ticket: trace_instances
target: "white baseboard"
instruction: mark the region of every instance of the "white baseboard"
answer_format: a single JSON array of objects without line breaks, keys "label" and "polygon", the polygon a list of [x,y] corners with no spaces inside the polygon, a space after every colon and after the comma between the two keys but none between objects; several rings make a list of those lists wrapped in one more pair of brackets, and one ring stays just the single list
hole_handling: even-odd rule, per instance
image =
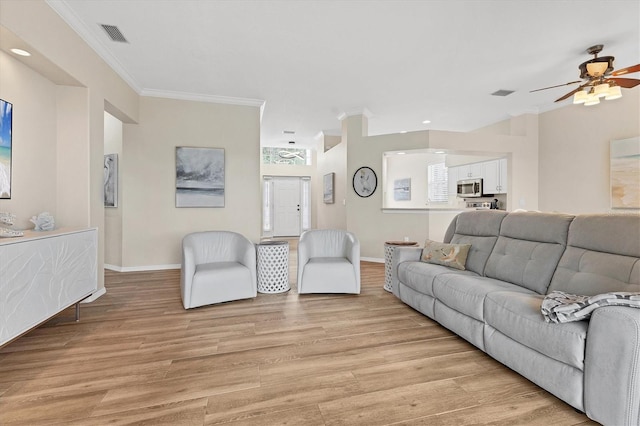
[{"label": "white baseboard", "polygon": [[361,261],[364,261],[378,263],[385,263],[385,260],[380,258],[362,257],[361,256]]},{"label": "white baseboard", "polygon": [[96,300],[103,295],[106,294],[106,287],[105,289],[104,287],[100,289],[87,298],[81,301],[81,303],[90,303]]},{"label": "white baseboard", "polygon": [[143,266],[126,267],[122,267],[108,264],[104,264],[104,268],[118,272],[139,272],[150,271],[163,270],[180,269],[182,264],[153,265]]}]

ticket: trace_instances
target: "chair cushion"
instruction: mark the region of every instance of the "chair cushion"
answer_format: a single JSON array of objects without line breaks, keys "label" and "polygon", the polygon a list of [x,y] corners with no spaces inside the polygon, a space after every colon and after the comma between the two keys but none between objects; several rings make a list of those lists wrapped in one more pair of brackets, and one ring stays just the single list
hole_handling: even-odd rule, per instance
[{"label": "chair cushion", "polygon": [[245,266],[237,262],[216,262],[197,265],[192,284],[191,293],[191,307],[199,306],[233,300],[255,297],[255,293],[253,288],[251,271]]},{"label": "chair cushion", "polygon": [[443,274],[436,277],[433,284],[433,292],[436,298],[447,306],[461,313],[480,321],[484,321],[484,305],[486,296],[491,292],[509,290],[517,292],[532,293],[530,290],[505,282],[485,277],[456,274]]},{"label": "chair cushion", "polygon": [[588,325],[586,321],[559,324],[546,322],[540,310],[544,296],[532,293],[526,293],[506,291],[499,291],[487,295],[484,306],[486,323],[510,338],[536,351],[556,360],[583,370],[586,339]]},{"label": "chair cushion", "polygon": [[302,283],[298,283],[300,293],[358,293],[354,267],[348,259],[341,257],[313,257],[303,266]]}]

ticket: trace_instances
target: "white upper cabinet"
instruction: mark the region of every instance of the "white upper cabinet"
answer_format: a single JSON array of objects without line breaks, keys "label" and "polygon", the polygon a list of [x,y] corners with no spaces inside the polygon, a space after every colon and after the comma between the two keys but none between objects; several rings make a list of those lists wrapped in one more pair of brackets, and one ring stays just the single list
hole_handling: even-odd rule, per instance
[{"label": "white upper cabinet", "polygon": [[483,169],[482,164],[484,163],[475,163],[473,164],[469,164],[456,167],[458,170],[458,180],[461,180],[475,178],[482,178]]},{"label": "white upper cabinet", "polygon": [[483,192],[489,194],[498,194],[507,193],[507,158],[499,159],[481,163],[482,164]]}]

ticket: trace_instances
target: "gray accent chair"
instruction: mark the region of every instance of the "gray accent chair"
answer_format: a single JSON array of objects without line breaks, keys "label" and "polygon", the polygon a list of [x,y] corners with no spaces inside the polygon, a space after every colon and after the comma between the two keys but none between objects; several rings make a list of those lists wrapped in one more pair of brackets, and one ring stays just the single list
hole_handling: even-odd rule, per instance
[{"label": "gray accent chair", "polygon": [[208,231],[188,234],[182,239],[181,295],[184,309],[242,299],[253,298],[257,296],[256,262],[256,252],[254,244],[241,234],[227,231]]},{"label": "gray accent chair", "polygon": [[455,217],[445,235],[445,243],[471,243],[465,271],[461,271],[420,261],[421,249],[396,247],[392,268],[393,294],[407,304],[470,342],[494,358],[600,423],[607,425],[640,425],[640,309],[620,306],[609,306],[596,309],[589,320],[559,324],[545,322],[540,309],[544,296],[553,290],[588,296],[616,291],[640,292],[640,215],[584,215],[574,216],[554,213],[469,211]]},{"label": "gray accent chair", "polygon": [[298,293],[341,293],[360,294],[360,243],[354,234],[343,230],[327,229],[306,231],[301,234],[298,244]]}]

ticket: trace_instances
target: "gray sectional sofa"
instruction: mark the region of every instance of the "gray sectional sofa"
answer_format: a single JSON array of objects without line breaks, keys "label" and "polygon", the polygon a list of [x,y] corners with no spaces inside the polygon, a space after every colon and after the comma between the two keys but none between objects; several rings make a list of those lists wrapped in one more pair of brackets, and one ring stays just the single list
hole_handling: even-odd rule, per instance
[{"label": "gray sectional sofa", "polygon": [[471,243],[464,271],[421,261],[421,248],[399,248],[395,250],[392,269],[393,294],[413,308],[456,333],[499,361],[600,423],[607,425],[640,425],[640,309],[613,305],[596,309],[589,320],[559,324],[545,321],[540,309],[545,295],[554,290],[589,296],[613,291],[640,292],[640,217],[631,215],[570,215],[551,213],[484,211],[468,211],[455,216],[445,235],[445,243]]}]

